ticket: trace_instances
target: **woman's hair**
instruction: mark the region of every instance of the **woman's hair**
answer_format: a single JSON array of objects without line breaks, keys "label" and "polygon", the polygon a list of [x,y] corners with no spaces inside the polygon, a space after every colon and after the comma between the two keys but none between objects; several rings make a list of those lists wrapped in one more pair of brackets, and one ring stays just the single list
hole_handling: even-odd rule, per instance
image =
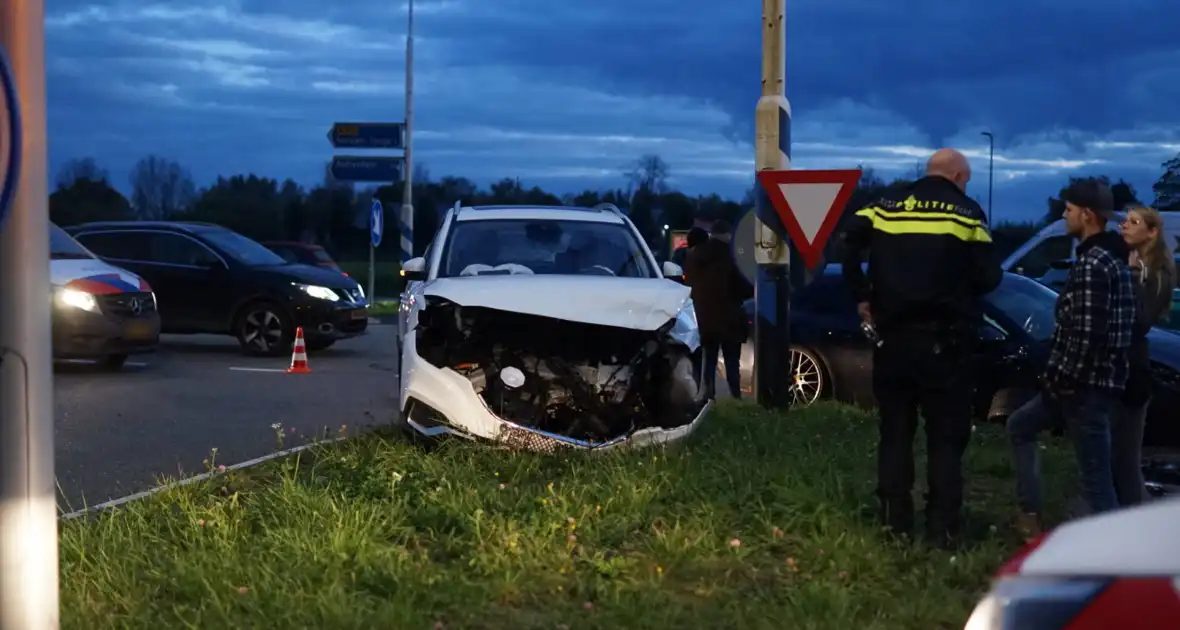
[{"label": "woman's hair", "polygon": [[1164,222],[1160,212],[1151,207],[1134,205],[1127,208],[1128,214],[1133,212],[1141,219],[1148,228],[1156,230],[1156,235],[1139,248],[1140,257],[1144,262],[1148,275],[1155,274],[1165,270],[1174,281],[1176,272],[1174,254],[1167,242],[1167,236],[1164,231]]}]

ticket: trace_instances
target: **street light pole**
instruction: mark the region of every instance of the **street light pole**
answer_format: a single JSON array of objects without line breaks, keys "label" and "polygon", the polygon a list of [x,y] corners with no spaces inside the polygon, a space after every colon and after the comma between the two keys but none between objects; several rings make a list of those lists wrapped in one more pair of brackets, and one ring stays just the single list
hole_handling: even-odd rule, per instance
[{"label": "street light pole", "polygon": [[[44,13],[42,0],[0,0],[0,45],[10,62],[19,104],[21,130],[20,147],[15,199],[0,230],[0,629],[55,630],[59,629],[58,532],[54,462],[53,374],[51,354],[48,192],[47,169],[46,78],[44,59]],[[9,111],[18,106],[12,102],[4,104]]]},{"label": "street light pole", "polygon": [[414,215],[412,188],[412,175],[413,171],[412,154],[413,98],[413,54],[414,22],[414,0],[408,0],[408,11],[405,62],[405,107],[404,138],[403,195],[399,226],[401,260],[403,264],[414,257],[414,241],[413,237]]},{"label": "street light pole", "polygon": [[988,220],[989,228],[994,229],[992,213],[993,176],[994,172],[994,136],[990,131],[986,131],[980,134],[986,136],[989,140],[989,168],[988,191]]}]

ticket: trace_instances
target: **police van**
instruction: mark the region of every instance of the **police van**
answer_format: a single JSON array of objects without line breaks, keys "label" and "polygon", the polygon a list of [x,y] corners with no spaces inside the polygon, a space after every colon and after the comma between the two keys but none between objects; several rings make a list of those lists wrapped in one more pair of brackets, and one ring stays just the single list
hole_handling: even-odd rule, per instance
[{"label": "police van", "polygon": [[52,339],[54,359],[86,359],[98,361],[101,366],[114,370],[120,369],[130,355],[155,351],[159,341],[160,323],[155,296],[150,286],[139,276],[101,260],[57,226],[50,222],[50,272],[52,288]]},{"label": "police van", "polygon": [[[1055,268],[1060,268],[1065,263],[1073,259],[1078,242],[1066,232],[1064,220],[1059,219],[1041,230],[1006,258],[1000,265],[1005,270],[1039,280]],[[1170,248],[1174,251],[1180,250],[1180,220],[1167,220],[1171,217],[1165,216],[1164,234]],[[1117,232],[1126,213],[1116,212],[1116,219],[1108,222],[1109,230]]]}]

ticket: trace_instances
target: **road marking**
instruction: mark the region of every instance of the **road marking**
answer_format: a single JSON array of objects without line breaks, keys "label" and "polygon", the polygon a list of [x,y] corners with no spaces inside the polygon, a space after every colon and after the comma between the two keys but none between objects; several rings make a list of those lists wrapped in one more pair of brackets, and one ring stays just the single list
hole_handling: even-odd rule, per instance
[{"label": "road marking", "polygon": [[133,367],[146,367],[150,364],[146,363],[140,362],[127,362],[123,365]]},{"label": "road marking", "polygon": [[321,446],[343,441],[347,437],[337,437],[287,449],[226,467],[225,471],[207,472],[140,492],[104,502],[93,506],[62,515],[62,520],[70,520],[94,512],[115,508],[136,500],[148,497],[155,494],[210,479],[229,472],[239,470],[298,453],[316,446]]},{"label": "road marking", "polygon": [[263,368],[241,367],[229,367],[228,369],[232,371],[259,372],[269,372],[273,373],[286,372],[286,369],[280,368]]}]

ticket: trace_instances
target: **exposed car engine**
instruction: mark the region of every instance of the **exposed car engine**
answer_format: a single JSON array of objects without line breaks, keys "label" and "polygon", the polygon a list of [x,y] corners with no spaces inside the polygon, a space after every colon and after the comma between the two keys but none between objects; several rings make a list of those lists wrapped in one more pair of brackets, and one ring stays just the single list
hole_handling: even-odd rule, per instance
[{"label": "exposed car engine", "polygon": [[646,427],[672,428],[687,424],[701,411],[704,403],[698,400],[689,349],[669,336],[675,320],[654,331],[596,325],[480,307],[463,307],[440,298],[429,298],[418,318],[416,343],[419,356],[433,365],[452,369],[466,376],[492,413],[517,425],[592,443],[605,442]]}]

